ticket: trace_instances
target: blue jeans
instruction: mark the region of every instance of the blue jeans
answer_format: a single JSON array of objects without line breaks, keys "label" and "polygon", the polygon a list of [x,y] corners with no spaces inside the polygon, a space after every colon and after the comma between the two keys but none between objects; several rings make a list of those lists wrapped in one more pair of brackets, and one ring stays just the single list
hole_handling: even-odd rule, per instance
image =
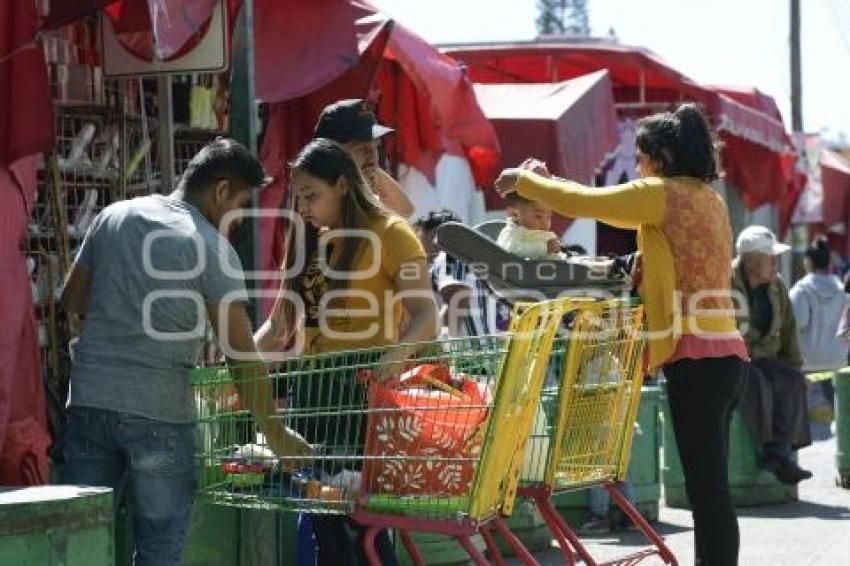
[{"label": "blue jeans", "polygon": [[[608,516],[610,504],[610,498],[607,490],[600,486],[595,486],[590,489],[590,510],[594,518],[604,518]],[[617,487],[628,501],[634,502],[633,487],[630,481],[627,479],[622,482],[617,482]]]},{"label": "blue jeans", "polygon": [[182,553],[187,534],[196,484],[195,446],[196,434],[194,425],[165,423],[139,416],[88,407],[70,407],[68,428],[59,446],[58,476],[61,484],[108,486],[114,489],[114,510],[118,509],[125,495],[129,498],[133,512],[135,566],[179,566],[182,562]]}]

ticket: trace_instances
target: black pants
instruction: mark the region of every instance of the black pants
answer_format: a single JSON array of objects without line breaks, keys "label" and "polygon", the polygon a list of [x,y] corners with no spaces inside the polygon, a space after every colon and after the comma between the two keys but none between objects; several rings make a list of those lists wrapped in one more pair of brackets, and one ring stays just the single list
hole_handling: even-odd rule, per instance
[{"label": "black pants", "polygon": [[737,564],[739,545],[739,533],[737,519],[731,500],[728,483],[728,451],[731,414],[741,390],[745,363],[735,356],[726,358],[686,359],[675,362],[663,368],[667,380],[668,396],[674,432],[684,474],[686,490],[693,512],[696,562],[704,566],[733,566]]},{"label": "black pants", "polygon": [[[311,520],[316,541],[318,566],[366,566],[368,563],[363,546],[363,540],[366,528],[350,519],[336,515],[311,515]],[[398,566],[396,555],[387,529],[380,530],[375,539],[375,547],[381,561],[382,566]]]}]

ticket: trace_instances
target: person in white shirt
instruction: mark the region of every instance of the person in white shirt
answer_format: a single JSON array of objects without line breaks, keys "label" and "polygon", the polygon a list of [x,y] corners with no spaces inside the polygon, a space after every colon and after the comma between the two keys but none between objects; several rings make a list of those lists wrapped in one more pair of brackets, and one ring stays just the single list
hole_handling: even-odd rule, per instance
[{"label": "person in white shirt", "polygon": [[[803,358],[803,372],[833,371],[847,364],[848,342],[836,336],[845,307],[850,303],[850,297],[845,292],[844,286],[838,277],[829,273],[831,258],[831,251],[825,238],[818,238],[806,251],[804,260],[805,276],[794,284],[790,291],[790,297],[793,307],[798,330],[800,347]],[[834,394],[831,381],[821,381],[822,391],[832,410]]]}]

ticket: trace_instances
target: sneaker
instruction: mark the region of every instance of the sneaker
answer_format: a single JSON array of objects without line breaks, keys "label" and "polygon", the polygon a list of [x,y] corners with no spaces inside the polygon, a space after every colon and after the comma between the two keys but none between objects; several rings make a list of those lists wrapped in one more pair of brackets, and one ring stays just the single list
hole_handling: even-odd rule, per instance
[{"label": "sneaker", "polygon": [[611,529],[608,518],[593,517],[578,527],[578,533],[585,535],[592,535],[605,534],[609,533]]}]

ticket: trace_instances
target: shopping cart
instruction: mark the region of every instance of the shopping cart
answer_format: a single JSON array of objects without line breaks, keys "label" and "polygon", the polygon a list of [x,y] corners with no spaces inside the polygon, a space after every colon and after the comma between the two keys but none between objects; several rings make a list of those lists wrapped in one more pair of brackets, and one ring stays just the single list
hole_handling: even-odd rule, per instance
[{"label": "shopping cart", "polygon": [[536,415],[524,462],[518,494],[534,501],[559,544],[567,564],[574,564],[576,554],[589,566],[598,564],[552,504],[552,494],[601,486],[608,492],[610,499],[647,537],[653,546],[605,563],[623,565],[635,564],[648,557],[657,555],[668,564],[678,564],[675,558],[660,536],[616,487],[616,482],[626,478],[633,432],[642,386],[642,360],[644,341],[642,334],[643,308],[628,300],[575,300],[568,327],[555,346],[551,367],[561,373],[559,386],[544,388],[540,408]]},{"label": "shopping cart", "polygon": [[395,528],[415,564],[425,564],[410,535],[411,530],[453,536],[477,564],[489,564],[469,538],[480,531],[493,557],[500,556],[488,527],[492,526],[528,565],[535,560],[503,523],[502,515],[510,515],[516,493],[519,469],[554,339],[568,301],[553,301],[534,304],[517,316],[510,334],[418,344],[418,354],[403,366],[391,363],[401,382],[392,386],[375,382],[375,375],[386,372],[387,360],[397,360],[398,346],[289,359],[271,378],[280,406],[273,419],[301,433],[317,449],[308,463],[293,456],[278,457],[270,453],[249,412],[241,407],[231,373],[220,367],[195,371],[192,379],[202,438],[199,454],[200,496],[218,503],[246,507],[269,507],[297,512],[345,514],[366,528],[363,545],[371,564],[380,564],[373,542],[380,529]]}]

